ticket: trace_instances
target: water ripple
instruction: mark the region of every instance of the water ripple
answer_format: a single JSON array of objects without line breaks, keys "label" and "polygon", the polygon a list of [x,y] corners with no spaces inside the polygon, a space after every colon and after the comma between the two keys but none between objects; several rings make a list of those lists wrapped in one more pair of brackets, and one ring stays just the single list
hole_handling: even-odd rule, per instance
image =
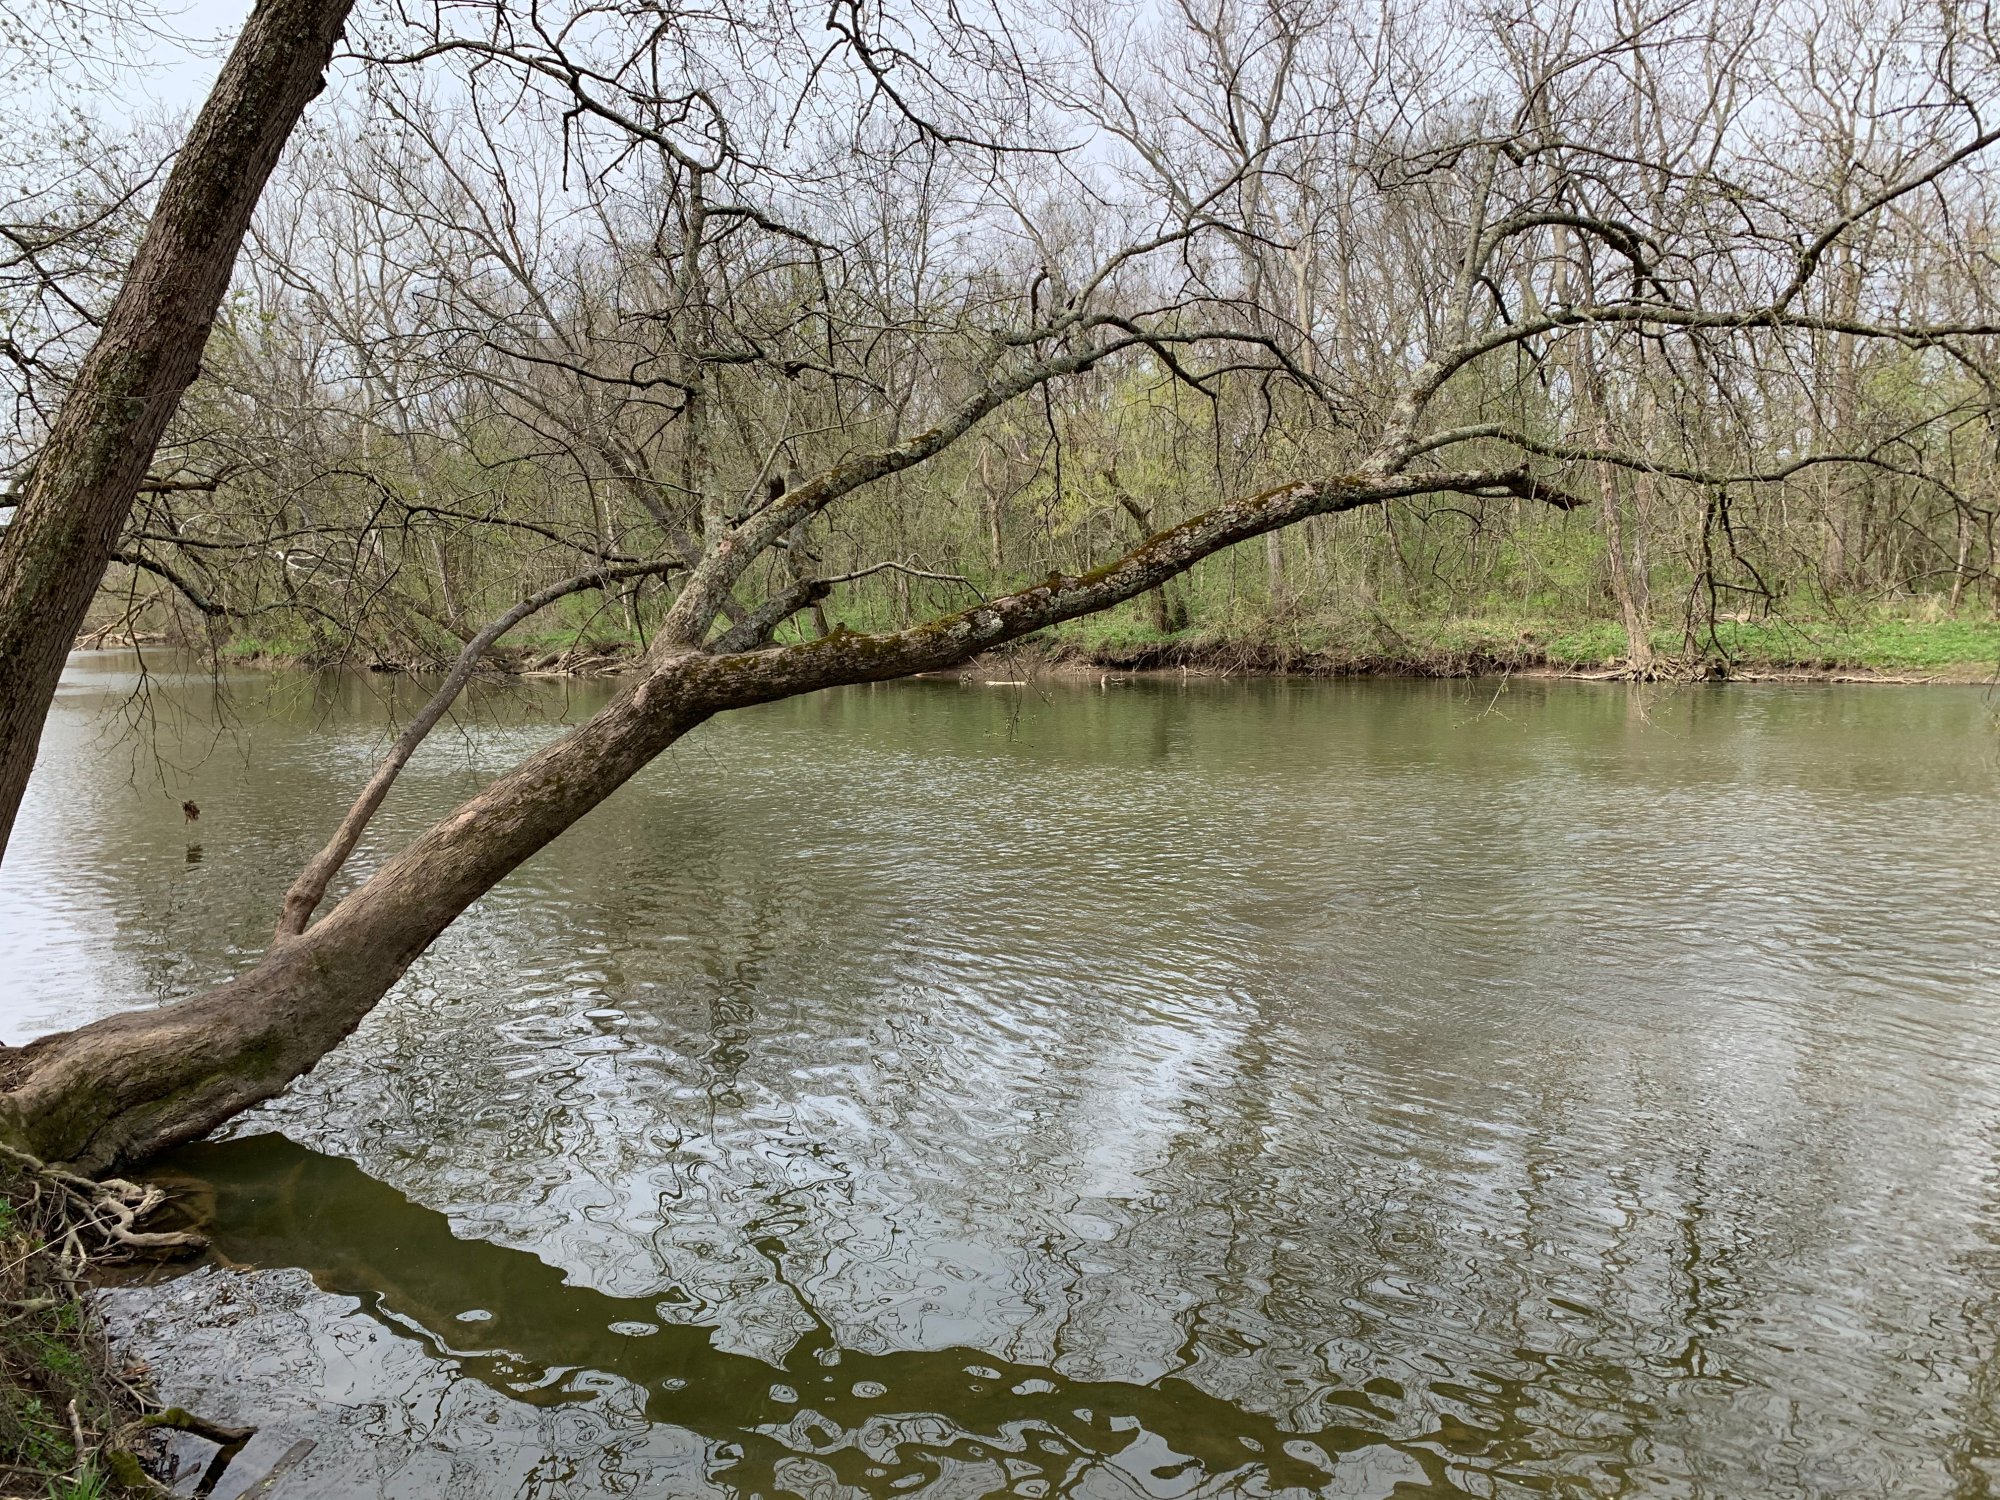
[{"label": "water ripple", "polygon": [[[335,1056],[182,1170],[207,1186],[224,1250],[264,1274],[215,1269],[116,1304],[175,1392],[325,1441],[302,1493],[1019,1495],[1988,1493],[2000,1444],[2000,945],[1990,915],[2000,872],[1993,723],[1976,692],[1838,689],[1666,693],[1517,684],[1502,718],[1452,685],[1287,683],[1011,693],[925,682],[765,708],[707,728],[478,905]],[[384,733],[378,691],[235,687],[243,741],[155,787],[91,744],[122,682],[109,664],[72,684],[0,900],[26,983],[5,1014],[16,1035],[183,989],[253,952],[289,862],[327,825]],[[551,692],[489,705],[491,722],[419,758],[373,847],[379,852],[592,701]],[[205,806],[198,863],[174,805],[191,794]]]}]

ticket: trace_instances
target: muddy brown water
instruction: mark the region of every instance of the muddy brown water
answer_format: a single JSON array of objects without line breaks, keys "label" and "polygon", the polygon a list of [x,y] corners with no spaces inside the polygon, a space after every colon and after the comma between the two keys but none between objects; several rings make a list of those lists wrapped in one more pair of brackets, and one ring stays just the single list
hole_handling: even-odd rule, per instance
[{"label": "muddy brown water", "polygon": [[[1239,682],[982,685],[927,681],[776,705],[706,727],[472,910],[340,1051],[283,1097],[159,1167],[213,1231],[217,1260],[107,1297],[115,1327],[174,1400],[262,1430],[216,1491],[227,1500],[302,1436],[317,1444],[277,1496],[497,1496],[1989,1496],[2000,1482],[2000,727],[1980,689]],[[74,660],[0,887],[0,1031],[7,1041],[184,992],[253,958],[290,872],[332,824],[414,691],[390,678],[191,674],[162,658],[142,699],[129,655]],[[547,682],[490,689],[412,765],[364,854],[371,861],[608,691]]]}]

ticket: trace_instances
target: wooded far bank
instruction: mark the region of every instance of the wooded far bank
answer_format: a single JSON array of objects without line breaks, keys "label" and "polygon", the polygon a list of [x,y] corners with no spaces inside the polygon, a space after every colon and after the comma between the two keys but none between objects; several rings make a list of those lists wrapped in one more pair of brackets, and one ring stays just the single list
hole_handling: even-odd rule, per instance
[{"label": "wooded far bank", "polygon": [[[1321,0],[1252,8],[1227,0],[1134,15],[1092,2],[1060,6],[1040,56],[946,67],[913,45],[921,14],[872,16],[811,84],[806,17],[691,27],[672,88],[646,71],[655,43],[605,30],[558,44],[470,6],[417,29],[376,16],[355,23],[367,84],[329,101],[277,171],[194,383],[140,492],[91,623],[317,663],[448,664],[484,624],[542,589],[609,568],[518,627],[515,639],[639,650],[661,626],[716,528],[766,514],[788,485],[948,423],[949,438],[792,521],[731,583],[731,622],[805,578],[839,580],[772,635],[900,628],[1053,573],[1079,573],[1216,502],[1292,481],[1380,468],[1513,467],[1590,504],[1557,512],[1501,490],[1430,491],[1206,561],[1093,638],[1195,642],[1260,660],[1315,652],[1419,669],[1568,638],[1550,660],[1639,674],[1732,663],[1967,669],[1994,656],[1976,625],[2000,608],[1988,44],[1964,8],[1873,3],[1841,14],[1589,3],[1461,26],[1423,2],[1364,16]],[[60,305],[44,290],[16,331],[24,435],[64,388]],[[62,292],[87,309],[147,200],[100,165],[94,246]],[[721,62],[723,36],[763,48],[764,70]],[[885,35],[909,54],[876,80]]]}]

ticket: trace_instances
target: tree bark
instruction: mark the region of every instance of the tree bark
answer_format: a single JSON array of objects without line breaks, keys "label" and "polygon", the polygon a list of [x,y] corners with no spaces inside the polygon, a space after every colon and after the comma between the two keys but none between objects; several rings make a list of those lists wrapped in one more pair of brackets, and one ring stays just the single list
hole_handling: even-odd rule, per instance
[{"label": "tree bark", "polygon": [[1636,560],[1629,558],[1621,513],[1622,500],[1618,473],[1608,464],[1597,464],[1600,493],[1600,517],[1604,535],[1609,582],[1620,611],[1621,622],[1627,644],[1627,671],[1644,678],[1654,671],[1654,655],[1651,642],[1649,590],[1640,543],[1635,538],[1631,550],[1639,555]]},{"label": "tree bark", "polygon": [[257,201],[306,104],[318,94],[352,0],[263,0],[248,20],[174,165],[124,283],[50,428],[22,490],[14,521],[0,537],[0,853],[4,849],[28,779],[55,685],[158,444],[193,378]]},{"label": "tree bark", "polygon": [[1221,549],[1304,519],[1440,489],[1509,489],[1566,508],[1578,502],[1508,471],[1414,477],[1353,477],[1287,486],[1226,504],[1150,538],[1109,565],[1077,577],[1052,576],[1041,585],[900,631],[869,636],[838,628],[822,640],[737,654],[663,653],[594,717],[526,760],[420,836],[310,928],[279,936],[254,968],[203,995],[158,1010],[129,1012],[16,1048],[0,1049],[0,1137],[48,1161],[95,1173],[118,1168],[207,1133],[234,1114],[277,1093],[345,1038],[438,935],[480,896],[589,812],[678,738],[717,713],[841,685],[885,680],[949,667],[1009,640],[1138,597]]}]

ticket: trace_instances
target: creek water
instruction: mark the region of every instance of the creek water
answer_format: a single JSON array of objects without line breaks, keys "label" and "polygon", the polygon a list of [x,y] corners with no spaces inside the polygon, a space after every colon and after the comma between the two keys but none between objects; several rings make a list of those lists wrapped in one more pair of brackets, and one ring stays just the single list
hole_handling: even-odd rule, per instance
[{"label": "creek water", "polygon": [[[775,705],[706,726],[470,911],[339,1051],[282,1097],[157,1167],[215,1239],[211,1261],[105,1299],[116,1331],[173,1400],[262,1430],[215,1492],[232,1496],[301,1436],[317,1443],[277,1496],[1682,1496],[1991,1495],[2000,1476],[2000,727],[1981,689],[1152,681],[1003,687],[926,680]],[[390,678],[201,673],[107,654],[73,660],[0,884],[5,1041],[183,993],[252,961],[291,871],[332,825],[418,690]],[[364,867],[609,691],[547,681],[486,688],[410,767],[361,856]]]}]

